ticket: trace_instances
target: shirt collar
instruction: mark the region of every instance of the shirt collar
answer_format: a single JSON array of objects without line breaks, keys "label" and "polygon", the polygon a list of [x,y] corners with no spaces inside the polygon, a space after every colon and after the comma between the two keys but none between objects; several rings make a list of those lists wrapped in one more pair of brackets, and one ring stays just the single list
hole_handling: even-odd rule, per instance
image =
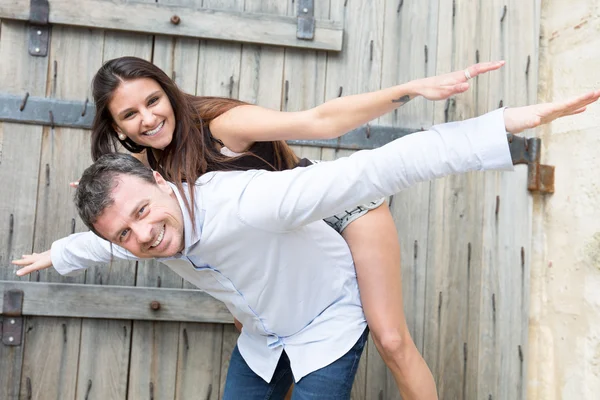
[{"label": "shirt collar", "polygon": [[[199,242],[201,237],[204,220],[205,210],[199,207],[198,208],[199,196],[194,196],[194,200],[195,221],[192,220],[187,208],[184,203],[182,195],[174,184],[170,182],[167,182],[175,194],[182,212],[184,223],[184,250],[178,255],[182,256],[186,256],[191,248]],[[188,184],[184,183],[183,186],[183,195],[189,200]]]}]

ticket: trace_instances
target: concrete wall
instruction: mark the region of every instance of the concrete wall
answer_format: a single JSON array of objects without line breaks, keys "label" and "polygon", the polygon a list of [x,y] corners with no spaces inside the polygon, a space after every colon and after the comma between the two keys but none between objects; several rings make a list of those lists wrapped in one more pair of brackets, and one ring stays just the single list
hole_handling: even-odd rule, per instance
[{"label": "concrete wall", "polygon": [[[563,119],[540,131],[544,146],[542,155],[544,163],[556,166],[556,192],[552,196],[536,198],[534,220],[534,258],[532,262],[532,277],[528,393],[528,399],[598,399],[600,391],[600,104],[594,104],[581,116]],[[590,90],[600,88],[600,0],[543,0],[540,47],[540,77],[538,95],[540,101],[558,100]]]}]

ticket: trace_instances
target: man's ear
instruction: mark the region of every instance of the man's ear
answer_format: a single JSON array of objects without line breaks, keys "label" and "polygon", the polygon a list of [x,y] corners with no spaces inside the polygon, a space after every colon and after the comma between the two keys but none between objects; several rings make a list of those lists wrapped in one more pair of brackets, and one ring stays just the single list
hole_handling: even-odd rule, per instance
[{"label": "man's ear", "polygon": [[173,191],[171,187],[158,171],[153,171],[153,175],[156,182],[156,183],[160,189],[161,190],[170,195]]}]

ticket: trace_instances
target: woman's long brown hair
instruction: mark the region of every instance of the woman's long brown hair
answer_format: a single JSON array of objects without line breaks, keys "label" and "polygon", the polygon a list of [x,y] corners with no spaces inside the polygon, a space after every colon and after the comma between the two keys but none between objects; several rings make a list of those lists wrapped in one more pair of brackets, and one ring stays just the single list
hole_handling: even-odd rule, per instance
[{"label": "woman's long brown hair", "polygon": [[[95,75],[92,84],[92,92],[96,107],[96,113],[92,126],[92,135],[91,139],[92,157],[94,161],[104,154],[117,152],[120,146],[136,154],[145,150],[150,166],[176,185],[179,191],[183,192],[183,182],[187,182],[190,200],[183,196],[184,203],[193,220],[195,216],[194,207],[194,183],[203,174],[210,171],[240,170],[240,166],[233,162],[237,159],[220,154],[214,144],[208,126],[212,120],[233,108],[247,103],[235,99],[197,96],[184,93],[176,85],[162,70],[146,60],[134,57],[122,57],[106,62]],[[170,102],[174,112],[176,124],[171,143],[162,151],[157,159],[152,149],[139,145],[128,138],[120,141],[113,127],[113,120],[108,107],[115,91],[123,81],[128,81],[140,78],[149,78],[154,80],[162,87]],[[269,165],[265,160],[265,168],[280,170],[292,168],[297,164],[298,158],[284,141],[273,142],[274,154],[274,165]],[[261,157],[251,153],[244,153],[244,156]]]}]

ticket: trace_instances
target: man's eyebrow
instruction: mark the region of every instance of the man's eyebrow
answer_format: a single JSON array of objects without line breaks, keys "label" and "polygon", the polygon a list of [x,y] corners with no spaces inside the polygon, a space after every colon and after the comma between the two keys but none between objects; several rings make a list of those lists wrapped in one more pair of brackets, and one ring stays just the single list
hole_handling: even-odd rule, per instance
[{"label": "man's eyebrow", "polygon": [[[156,95],[160,94],[160,90],[157,90],[153,92],[146,97],[145,101],[147,101],[152,97],[156,96]],[[122,114],[124,114],[132,110],[132,108],[130,107],[128,108],[123,110],[117,113],[117,115],[122,116]]]},{"label": "man's eyebrow", "polygon": [[[132,209],[129,215],[133,219],[141,207],[147,200],[145,199],[140,199]],[[120,227],[116,233],[112,235],[112,241],[118,241],[119,239],[120,234],[123,230],[124,228]]]}]

